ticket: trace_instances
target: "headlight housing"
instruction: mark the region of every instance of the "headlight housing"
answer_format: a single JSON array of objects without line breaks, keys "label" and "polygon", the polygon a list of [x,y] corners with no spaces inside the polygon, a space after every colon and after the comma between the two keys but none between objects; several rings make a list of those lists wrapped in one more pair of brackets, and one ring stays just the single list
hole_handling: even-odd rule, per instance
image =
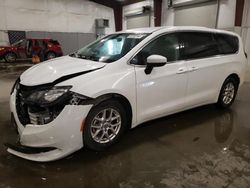
[{"label": "headlight housing", "polygon": [[13,85],[11,89],[10,96],[18,86],[20,82],[20,78],[19,76]]},{"label": "headlight housing", "polygon": [[32,103],[41,105],[42,106],[51,104],[52,105],[55,103],[60,102],[58,101],[63,100],[68,97],[70,96],[69,91],[72,86],[55,86],[49,89],[39,90],[35,91],[28,96],[26,100],[28,103]]}]

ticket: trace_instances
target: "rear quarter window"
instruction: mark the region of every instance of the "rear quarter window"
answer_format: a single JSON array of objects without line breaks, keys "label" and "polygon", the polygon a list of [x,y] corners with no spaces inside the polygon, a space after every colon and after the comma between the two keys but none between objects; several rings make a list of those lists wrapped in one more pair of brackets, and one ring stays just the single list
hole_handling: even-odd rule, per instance
[{"label": "rear quarter window", "polygon": [[238,37],[230,35],[224,34],[215,34],[215,37],[218,44],[218,47],[220,54],[233,54],[238,52],[239,46],[239,42]]}]

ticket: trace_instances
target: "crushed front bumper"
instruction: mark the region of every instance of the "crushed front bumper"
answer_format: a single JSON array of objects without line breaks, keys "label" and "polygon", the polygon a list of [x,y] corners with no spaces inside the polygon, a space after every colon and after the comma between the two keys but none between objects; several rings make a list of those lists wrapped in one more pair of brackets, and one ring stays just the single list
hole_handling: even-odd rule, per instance
[{"label": "crushed front bumper", "polygon": [[[20,135],[20,145],[16,146],[17,145],[8,145],[8,152],[15,155],[29,160],[43,162],[56,160],[64,157],[82,148],[83,146],[83,141],[82,134],[81,130],[82,122],[86,117],[92,105],[66,105],[57,117],[51,122],[47,124],[41,125],[34,125],[32,124],[22,125],[19,120],[16,111],[16,91],[14,91],[10,98],[10,109],[13,114],[19,135]],[[44,150],[34,149],[35,152],[25,152],[26,150],[19,149],[23,147],[27,149],[38,148],[54,148],[51,150]]]}]

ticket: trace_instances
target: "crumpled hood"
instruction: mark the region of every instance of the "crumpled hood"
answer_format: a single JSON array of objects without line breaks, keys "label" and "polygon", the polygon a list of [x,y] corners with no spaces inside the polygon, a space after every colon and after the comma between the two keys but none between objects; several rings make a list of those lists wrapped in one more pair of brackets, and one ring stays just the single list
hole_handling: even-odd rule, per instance
[{"label": "crumpled hood", "polygon": [[99,69],[105,66],[106,64],[104,63],[81,59],[68,56],[64,56],[59,58],[58,58],[47,61],[31,67],[22,74],[20,78],[21,84],[28,86],[32,86],[44,84],[51,83],[63,77],[80,73],[90,72],[92,70]]}]

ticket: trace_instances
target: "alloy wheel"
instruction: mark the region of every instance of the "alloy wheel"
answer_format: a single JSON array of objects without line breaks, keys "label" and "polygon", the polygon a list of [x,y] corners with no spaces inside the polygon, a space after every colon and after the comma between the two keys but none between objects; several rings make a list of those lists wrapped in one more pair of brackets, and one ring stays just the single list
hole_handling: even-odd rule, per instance
[{"label": "alloy wheel", "polygon": [[233,83],[232,82],[228,82],[230,83],[227,83],[225,87],[222,95],[222,99],[224,103],[224,104],[228,104],[231,103],[234,97],[235,93],[235,87]]},{"label": "alloy wheel", "polygon": [[121,117],[120,113],[116,110],[112,108],[106,108],[99,112],[93,119],[91,123],[91,135],[94,141],[101,144],[111,142],[116,137],[119,132],[121,128]]}]

